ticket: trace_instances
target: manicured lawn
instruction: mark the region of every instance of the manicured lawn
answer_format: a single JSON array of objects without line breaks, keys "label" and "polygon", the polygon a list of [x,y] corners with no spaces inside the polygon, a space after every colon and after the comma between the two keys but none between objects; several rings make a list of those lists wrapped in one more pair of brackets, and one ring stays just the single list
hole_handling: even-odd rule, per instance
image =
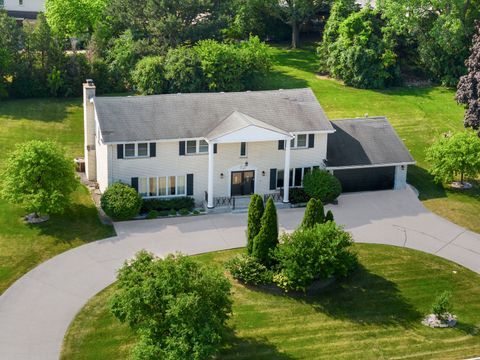
[{"label": "manicured lawn", "polygon": [[[29,226],[23,222],[22,217],[26,212],[19,207],[0,200],[0,294],[17,279],[35,266],[57,254],[90,241],[114,235],[113,227],[102,225],[98,219],[97,211],[85,187],[79,186],[78,190],[73,195],[73,205],[61,216],[53,216],[49,222],[35,226]],[[40,99],[38,100],[12,101],[0,102],[0,171],[2,170],[6,157],[14,148],[15,144],[34,139],[53,139],[61,143],[66,149],[68,155],[72,157],[82,155],[83,139],[83,113],[80,100],[56,100]]]},{"label": "manicured lawn", "polygon": [[[460,266],[437,257],[408,249],[379,245],[356,244],[362,266],[349,278],[332,285],[316,297],[297,299],[250,290],[233,281],[234,310],[229,325],[230,330],[223,350],[218,358],[225,359],[381,359],[387,358],[438,359],[468,358],[480,354],[480,317],[479,288],[480,276]],[[92,299],[77,316],[66,335],[62,359],[68,360],[107,359],[121,359],[126,358],[136,336],[129,328],[115,319],[108,310],[107,299],[114,290],[114,285]],[[431,329],[419,324],[423,316],[428,312],[434,296],[445,289],[452,289],[455,312],[459,317],[460,323],[457,329]],[[200,255],[198,259],[214,266],[219,266],[239,250]]]},{"label": "manicured lawn", "polygon": [[475,189],[465,192],[445,190],[434,183],[427,171],[428,164],[425,160],[425,150],[435,138],[446,132],[463,129],[463,108],[454,101],[454,90],[438,87],[405,87],[380,91],[356,89],[342,85],[339,81],[320,78],[316,75],[317,63],[314,47],[303,50],[287,50],[278,48],[274,49],[275,71],[264,86],[269,89],[311,87],[330,119],[351,117],[374,116],[386,115],[417,161],[417,166],[409,168],[409,180],[420,192],[420,196],[426,207],[460,225],[480,233],[480,222],[477,217],[480,212],[480,189],[477,182]]}]

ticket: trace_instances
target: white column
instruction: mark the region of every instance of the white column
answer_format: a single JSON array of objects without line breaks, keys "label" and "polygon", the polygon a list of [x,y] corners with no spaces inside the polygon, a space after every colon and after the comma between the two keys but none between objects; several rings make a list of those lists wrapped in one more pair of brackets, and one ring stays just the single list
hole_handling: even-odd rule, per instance
[{"label": "white column", "polygon": [[285,157],[284,178],[284,187],[283,202],[285,203],[289,203],[289,193],[290,171],[290,159],[291,147],[291,143],[290,139],[286,139],[285,142]]},{"label": "white column", "polygon": [[207,207],[211,209],[212,208],[214,207],[213,198],[213,193],[214,171],[214,144],[210,142],[209,144],[208,153],[208,188],[207,193],[208,191],[208,200]]}]

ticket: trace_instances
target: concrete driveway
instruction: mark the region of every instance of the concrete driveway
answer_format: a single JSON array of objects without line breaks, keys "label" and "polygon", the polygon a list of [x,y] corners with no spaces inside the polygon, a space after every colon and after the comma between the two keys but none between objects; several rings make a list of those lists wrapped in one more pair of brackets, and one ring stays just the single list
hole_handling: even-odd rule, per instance
[{"label": "concrete driveway", "polygon": [[[115,281],[116,270],[139,250],[146,249],[159,255],[177,251],[192,254],[239,247],[245,245],[245,234],[246,214],[218,214],[205,216],[125,222],[115,224],[118,236],[84,245],[59,255],[38,266],[13,284],[0,298],[0,359],[36,359],[58,359],[66,330],[76,314],[91,297]],[[344,224],[358,242],[389,244],[417,249],[450,259],[480,274],[480,235],[466,230],[427,211],[418,200],[411,189],[400,191],[390,191],[348,194],[341,197],[337,206],[329,206],[333,211],[338,223]],[[300,223],[304,209],[279,210],[279,221],[281,229],[292,230]]]}]

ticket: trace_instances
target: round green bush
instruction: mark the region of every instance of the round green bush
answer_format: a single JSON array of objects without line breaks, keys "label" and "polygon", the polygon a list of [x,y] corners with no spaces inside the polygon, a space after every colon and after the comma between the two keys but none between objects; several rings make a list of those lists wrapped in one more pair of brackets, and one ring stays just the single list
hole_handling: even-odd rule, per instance
[{"label": "round green bush", "polygon": [[303,182],[303,186],[305,191],[307,195],[313,198],[319,199],[323,202],[332,202],[338,198],[342,191],[341,185],[338,179],[328,172],[323,170],[315,170],[309,173],[304,176]]},{"label": "round green bush", "polygon": [[189,215],[190,214],[190,210],[185,208],[183,208],[179,210],[179,214],[183,216]]},{"label": "round green bush", "polygon": [[138,215],[142,204],[142,200],[135,189],[125,184],[117,183],[111,186],[102,194],[101,201],[101,206],[105,213],[113,219],[116,220],[128,220]]},{"label": "round green bush", "polygon": [[168,214],[171,216],[175,216],[177,215],[177,211],[175,209],[171,209]]},{"label": "round green bush", "polygon": [[155,219],[159,216],[159,212],[155,210],[151,210],[150,213],[149,211],[146,217],[148,219]]}]

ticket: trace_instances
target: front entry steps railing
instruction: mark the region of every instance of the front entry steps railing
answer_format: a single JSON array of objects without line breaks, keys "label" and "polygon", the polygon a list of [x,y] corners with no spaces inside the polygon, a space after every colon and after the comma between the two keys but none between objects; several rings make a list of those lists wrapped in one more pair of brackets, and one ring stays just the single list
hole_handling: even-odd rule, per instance
[{"label": "front entry steps railing", "polygon": [[[214,208],[209,210],[207,206],[208,202],[208,194],[209,193],[205,192],[205,199],[203,204],[206,210],[211,213],[238,212],[246,212],[248,209],[250,203],[251,197],[250,195],[246,196],[218,197],[214,197],[213,200]],[[281,193],[273,193],[271,194],[264,194],[263,196],[264,204],[271,197],[274,201],[278,209],[279,208],[287,208],[291,207],[290,204],[283,204],[283,198]]]}]

